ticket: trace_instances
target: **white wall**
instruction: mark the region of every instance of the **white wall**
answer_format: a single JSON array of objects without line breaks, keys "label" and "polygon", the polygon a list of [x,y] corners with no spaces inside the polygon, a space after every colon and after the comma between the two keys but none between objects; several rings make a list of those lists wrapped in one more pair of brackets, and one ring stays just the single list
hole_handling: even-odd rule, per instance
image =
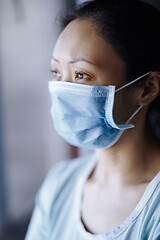
[{"label": "white wall", "polygon": [[5,167],[7,186],[7,199],[9,220],[14,220],[19,218],[28,212],[32,208],[34,201],[35,193],[39,187],[51,165],[60,160],[68,157],[68,146],[57,135],[53,129],[50,114],[50,101],[47,82],[50,76],[49,70],[50,66],[50,58],[53,46],[58,35],[59,30],[54,20],[58,12],[64,8],[64,0],[1,0],[1,34],[0,38],[1,44],[1,68],[3,100],[3,115],[4,127],[5,149]]}]

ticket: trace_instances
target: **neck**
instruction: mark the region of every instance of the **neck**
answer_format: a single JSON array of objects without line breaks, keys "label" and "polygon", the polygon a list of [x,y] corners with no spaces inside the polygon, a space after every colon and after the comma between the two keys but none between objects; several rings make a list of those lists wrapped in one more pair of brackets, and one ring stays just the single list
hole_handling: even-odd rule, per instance
[{"label": "neck", "polygon": [[152,172],[147,172],[151,167],[150,161],[153,157],[153,143],[150,139],[150,135],[145,124],[141,124],[133,129],[126,130],[121,137],[117,143],[113,146],[107,149],[103,150],[97,150],[96,153],[99,161],[98,162],[94,173],[94,177],[99,181],[104,183],[108,179],[112,180],[124,185],[132,184],[136,184],[142,182],[150,181],[153,177],[156,170],[152,161],[153,167]]}]

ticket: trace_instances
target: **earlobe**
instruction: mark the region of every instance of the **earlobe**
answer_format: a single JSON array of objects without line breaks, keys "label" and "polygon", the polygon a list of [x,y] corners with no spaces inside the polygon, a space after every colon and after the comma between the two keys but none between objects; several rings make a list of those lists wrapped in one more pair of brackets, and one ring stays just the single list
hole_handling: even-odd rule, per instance
[{"label": "earlobe", "polygon": [[140,98],[140,104],[144,106],[146,106],[150,104],[158,95],[160,92],[160,72],[152,72],[146,81],[142,89],[141,95]]}]

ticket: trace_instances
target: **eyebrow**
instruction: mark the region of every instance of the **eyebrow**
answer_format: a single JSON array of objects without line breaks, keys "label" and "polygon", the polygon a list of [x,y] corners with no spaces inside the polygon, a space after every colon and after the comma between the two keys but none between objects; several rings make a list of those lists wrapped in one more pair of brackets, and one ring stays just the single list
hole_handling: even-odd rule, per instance
[{"label": "eyebrow", "polygon": [[[90,64],[97,65],[95,63],[82,57],[77,57],[79,58],[74,58],[68,62],[70,63],[68,64],[71,64],[82,61],[85,62],[86,62]],[[55,61],[59,63],[59,62],[55,57],[51,57],[51,59],[53,59]]]}]

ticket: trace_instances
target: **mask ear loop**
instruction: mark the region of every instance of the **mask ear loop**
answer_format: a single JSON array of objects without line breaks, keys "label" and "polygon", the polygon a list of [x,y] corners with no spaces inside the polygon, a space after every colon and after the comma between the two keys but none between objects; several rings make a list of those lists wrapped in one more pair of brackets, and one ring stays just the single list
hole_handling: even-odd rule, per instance
[{"label": "mask ear loop", "polygon": [[[128,124],[133,117],[138,113],[143,106],[141,105],[130,117],[126,122],[125,124]],[[133,125],[132,125],[133,127],[135,126]]]},{"label": "mask ear loop", "polygon": [[[114,91],[117,92],[132,84],[145,76],[151,73],[151,71],[147,72],[147,73],[143,75],[128,83],[116,90]],[[143,106],[141,105],[130,117],[125,123],[126,124],[128,124],[133,117],[138,113]],[[131,128],[135,126],[131,124]]]},{"label": "mask ear loop", "polygon": [[117,92],[130,85],[142,78],[147,75],[151,73],[151,71],[147,72],[147,73],[143,75],[128,83],[121,87],[114,91]]}]

